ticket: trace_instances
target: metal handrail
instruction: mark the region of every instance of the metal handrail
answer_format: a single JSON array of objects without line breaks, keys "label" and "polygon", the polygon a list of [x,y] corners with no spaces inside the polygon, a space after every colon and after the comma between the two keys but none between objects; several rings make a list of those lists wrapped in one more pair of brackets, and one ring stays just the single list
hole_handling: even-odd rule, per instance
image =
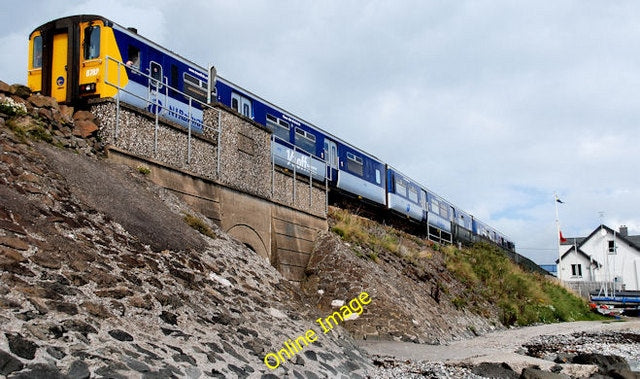
[{"label": "metal handrail", "polygon": [[[325,163],[324,174],[323,172],[325,191],[325,212],[328,212],[328,192],[327,169],[329,166],[325,159],[314,154],[310,153],[294,144],[291,143],[273,134],[271,135],[271,143],[278,142],[287,147],[291,148],[294,152],[298,152],[304,155],[318,160]],[[296,191],[297,173],[297,165],[293,163],[293,197],[292,202],[295,203],[297,190]],[[309,177],[309,207],[313,206],[312,201],[313,179],[313,173],[302,173]],[[272,148],[271,154],[272,166],[272,196],[274,195],[275,177],[275,155]]]},{"label": "metal handrail", "polygon": [[[109,56],[106,57],[105,83],[117,89],[116,98],[116,115],[115,140],[119,138],[120,110],[120,94],[123,92],[151,106],[155,117],[154,146],[154,154],[157,154],[158,135],[160,111],[163,106],[158,101],[158,96],[150,98],[152,93],[164,95],[165,105],[169,96],[169,90],[188,99],[187,156],[187,164],[191,164],[191,156],[192,130],[194,123],[202,129],[203,135],[208,131],[213,131],[217,132],[218,143],[217,148],[217,159],[216,175],[220,176],[220,145],[221,121],[220,110],[215,108],[210,105],[195,98],[186,93],[168,85],[166,76],[161,82],[133,66],[129,66],[122,62]],[[144,98],[122,86],[121,81],[121,73],[123,68],[133,73],[144,77],[148,79],[148,97]],[[217,110],[218,114],[218,123],[217,128],[214,128],[204,122],[204,113],[205,109]],[[203,113],[203,119],[201,122],[192,119],[192,109],[194,106],[194,102],[202,107]],[[109,62],[114,62],[117,66],[117,82],[113,83],[110,79],[109,70]],[[160,91],[160,87],[164,87],[164,92]]]}]

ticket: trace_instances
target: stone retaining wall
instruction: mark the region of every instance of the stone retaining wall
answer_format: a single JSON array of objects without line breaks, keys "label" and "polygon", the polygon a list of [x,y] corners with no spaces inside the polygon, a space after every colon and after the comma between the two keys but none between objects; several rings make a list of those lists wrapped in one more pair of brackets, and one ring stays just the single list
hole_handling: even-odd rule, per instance
[{"label": "stone retaining wall", "polygon": [[[92,103],[92,111],[100,121],[99,137],[108,148],[110,158],[133,167],[145,166],[148,170],[148,177],[158,184],[171,190],[219,225],[224,231],[241,241],[267,260],[288,279],[295,282],[302,280],[317,234],[327,229],[326,218],[327,193],[324,184],[310,182],[309,178],[274,166],[271,157],[271,131],[226,107],[219,105],[205,111],[205,134],[188,136],[187,130],[179,125],[161,122],[156,126],[154,115],[122,104],[118,113],[114,100],[103,100]],[[187,153],[191,144],[191,160]],[[119,125],[115,122],[119,112]]]},{"label": "stone retaining wall", "polygon": [[[153,159],[178,169],[211,179],[216,179],[217,157],[217,145],[215,135],[205,139],[193,132],[190,140],[186,129],[179,126],[163,122],[159,123],[157,135],[157,148],[154,149],[156,136],[155,131],[155,117],[150,113],[132,108],[122,103],[119,115],[119,125],[116,125],[116,119],[117,109],[116,104],[111,98],[93,103],[90,110],[102,122],[99,135],[105,145],[111,145],[130,152],[142,157]],[[189,143],[191,144],[191,160],[188,159]]]}]

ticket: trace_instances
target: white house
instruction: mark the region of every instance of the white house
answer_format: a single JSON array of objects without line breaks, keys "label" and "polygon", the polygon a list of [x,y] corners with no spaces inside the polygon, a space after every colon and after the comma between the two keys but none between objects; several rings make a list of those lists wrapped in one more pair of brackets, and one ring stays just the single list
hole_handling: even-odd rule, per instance
[{"label": "white house", "polygon": [[591,284],[592,290],[605,283],[615,284],[616,288],[620,290],[640,290],[640,235],[634,236],[628,235],[626,226],[621,226],[618,232],[604,225],[600,225],[588,237],[575,237],[567,238],[561,242],[560,250],[561,258],[556,263],[558,267],[558,277],[567,284]]}]

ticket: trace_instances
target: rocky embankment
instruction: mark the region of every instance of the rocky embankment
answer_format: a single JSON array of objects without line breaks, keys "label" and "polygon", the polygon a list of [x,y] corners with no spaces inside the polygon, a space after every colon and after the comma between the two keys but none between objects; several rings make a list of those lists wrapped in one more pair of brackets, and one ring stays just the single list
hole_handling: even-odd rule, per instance
[{"label": "rocky embankment", "polygon": [[[30,94],[26,87],[0,84],[0,320],[0,374],[11,378],[102,377],[116,378],[219,377],[353,377],[373,366],[341,328],[335,328],[273,371],[262,362],[266,353],[282,349],[284,342],[316,327],[313,321],[322,315],[304,303],[298,290],[265,261],[223,233],[168,192],[149,183],[140,172],[111,164],[94,156],[100,150],[91,119],[49,99]],[[186,214],[207,232],[209,237],[197,232],[184,221]]]},{"label": "rocky embankment", "polygon": [[443,253],[425,249],[419,266],[409,264],[398,255],[382,251],[375,260],[360,256],[353,251],[360,248],[341,241],[333,234],[327,233],[319,238],[306,271],[307,279],[301,286],[302,291],[312,304],[324,313],[335,310],[336,299],[346,301],[355,282],[369,290],[375,301],[362,316],[343,325],[357,339],[402,341],[418,343],[437,344],[468,338],[503,328],[490,304],[486,304],[487,313],[483,316],[455,306],[453,299],[463,296],[466,288],[446,270]]},{"label": "rocky embankment", "polygon": [[[460,343],[459,350],[470,351],[474,340],[460,340],[504,328],[489,304],[475,298],[475,309],[488,309],[482,315],[456,306],[455,299],[464,299],[466,287],[447,271],[442,255],[430,248],[419,252],[420,265],[408,264],[399,254],[383,253],[373,256],[329,233],[320,237],[307,271],[308,278],[299,289],[287,281],[272,266],[223,232],[168,191],[151,184],[143,171],[120,166],[101,158],[103,147],[97,133],[101,124],[92,114],[61,105],[50,98],[32,94],[27,87],[0,83],[0,375],[10,378],[42,378],[293,377],[450,377],[495,376],[507,369],[499,362],[445,362],[444,356],[425,361],[425,353],[408,358],[399,353],[386,358],[401,345],[392,345],[369,356],[353,338],[409,345],[412,352],[435,346],[415,344]],[[321,332],[316,320],[338,310],[363,291],[368,292],[372,302],[327,333],[296,349],[291,342],[312,329]],[[512,354],[541,356],[534,359],[582,359],[579,353],[564,350],[569,340],[526,340],[509,350]],[[265,365],[264,356],[288,348],[290,358],[281,363],[270,361],[274,371]],[[596,366],[588,375],[609,375]],[[510,377],[523,367],[509,365]],[[629,359],[623,350],[611,350],[613,354]],[[618,373],[632,375],[622,366],[615,366]],[[551,374],[551,362],[543,374]]]}]

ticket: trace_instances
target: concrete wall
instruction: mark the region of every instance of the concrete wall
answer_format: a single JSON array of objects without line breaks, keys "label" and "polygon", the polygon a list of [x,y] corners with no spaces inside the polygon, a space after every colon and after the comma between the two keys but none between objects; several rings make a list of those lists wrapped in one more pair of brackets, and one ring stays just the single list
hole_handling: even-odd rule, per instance
[{"label": "concrete wall", "polygon": [[[100,137],[108,146],[108,158],[135,168],[144,165],[150,169],[150,179],[180,196],[189,204],[216,223],[225,231],[271,262],[287,279],[297,282],[302,279],[318,232],[327,229],[326,214],[326,193],[324,187],[298,175],[295,180],[291,174],[272,167],[270,145],[271,131],[222,106],[205,113],[205,123],[211,127],[205,136],[193,135],[189,138],[185,129],[177,125],[159,123],[156,131],[155,118],[152,114],[124,106],[117,113],[114,101],[103,101],[92,104],[92,111],[101,122]],[[116,138],[116,114],[121,115]],[[221,124],[218,148],[217,124]],[[191,160],[186,153],[191,142]],[[220,148],[220,161],[216,158]]]}]

